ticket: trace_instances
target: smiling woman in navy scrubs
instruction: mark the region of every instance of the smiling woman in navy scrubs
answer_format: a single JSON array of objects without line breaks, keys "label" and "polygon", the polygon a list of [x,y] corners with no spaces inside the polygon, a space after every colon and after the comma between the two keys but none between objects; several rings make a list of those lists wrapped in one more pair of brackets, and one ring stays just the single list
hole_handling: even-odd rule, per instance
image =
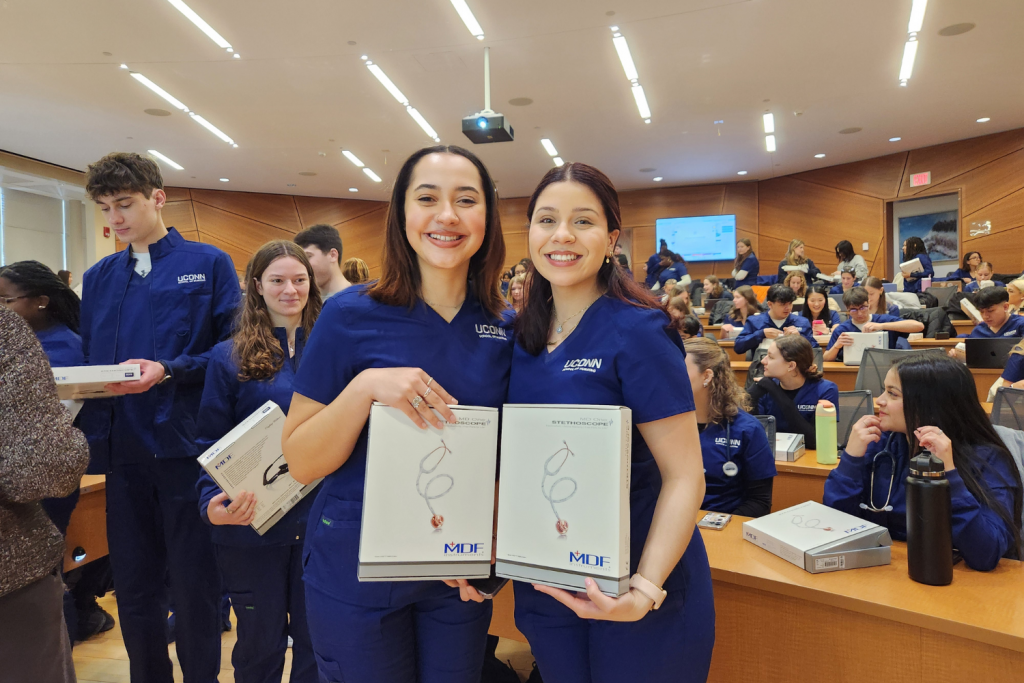
[{"label": "smiling woman in navy scrubs", "polygon": [[500,275],[505,255],[494,185],[485,167],[472,153],[455,146],[437,146],[414,153],[397,175],[388,213],[380,281],[349,288],[328,300],[312,334],[294,385],[295,392],[284,429],[283,452],[293,477],[304,484],[326,476],[309,516],[304,557],[308,624],[322,680],[349,683],[479,683],[492,607],[465,581],[357,582],[357,561],[366,461],[368,415],[374,400],[399,408],[422,429],[443,429],[443,423],[429,410],[434,407],[444,420],[456,420],[447,403],[500,407],[506,400],[512,352],[511,318],[500,290]]},{"label": "smiling woman in navy scrubs", "polygon": [[[255,496],[243,491],[231,501],[205,470],[198,480],[199,514],[212,526],[212,538],[225,588],[230,594],[238,622],[238,638],[231,655],[237,681],[280,681],[284,670],[288,636],[294,640],[289,680],[298,683],[316,683],[318,676],[306,623],[302,571],[302,540],[314,496],[303,498],[262,536],[249,526],[256,515]],[[302,357],[305,340],[320,312],[321,302],[312,267],[302,249],[292,241],[276,240],[263,245],[248,264],[243,307],[233,337],[215,346],[208,364],[199,415],[197,443],[204,452],[269,400],[288,413],[295,374]]]},{"label": "smiling woman in navy scrubs", "polygon": [[[516,625],[527,638],[544,679],[561,683],[634,680],[650,683],[706,680],[714,641],[714,607],[707,555],[695,523],[705,489],[694,405],[680,338],[668,329],[669,317],[622,272],[610,256],[621,227],[617,193],[606,175],[584,164],[572,163],[549,170],[529,201],[527,213],[530,220],[529,247],[535,270],[529,281],[525,308],[516,322],[517,341],[509,390],[509,403],[614,405],[630,407],[633,417],[631,486],[631,590],[619,598],[604,596],[590,578],[585,598],[552,587],[515,583]],[[580,359],[598,359],[596,373],[564,372],[567,362]],[[653,392],[652,386],[674,386],[673,392]]]}]

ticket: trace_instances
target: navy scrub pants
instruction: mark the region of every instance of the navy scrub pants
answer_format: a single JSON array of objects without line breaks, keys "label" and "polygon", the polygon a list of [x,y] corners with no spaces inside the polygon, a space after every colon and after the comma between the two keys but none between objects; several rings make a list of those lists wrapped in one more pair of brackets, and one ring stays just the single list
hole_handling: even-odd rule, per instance
[{"label": "navy scrub pants", "polygon": [[289,680],[293,683],[316,683],[319,679],[307,624],[305,597],[302,575],[302,544],[247,547],[215,545],[217,560],[222,572],[224,585],[230,596],[237,620],[237,641],[231,656],[235,683],[280,683],[284,669],[288,635],[293,638],[292,661]]},{"label": "navy scrub pants", "polygon": [[172,667],[168,652],[168,584],[175,605],[176,649],[185,683],[216,683],[220,667],[221,603],[220,577],[208,528],[199,516],[196,483],[201,471],[196,459],[155,459],[151,454],[123,454],[106,478],[108,547],[113,570],[121,630],[130,662],[130,673],[133,683],[172,683]]},{"label": "navy scrub pants", "polygon": [[489,625],[492,611],[491,603],[462,602],[456,589],[449,588],[438,580],[412,583],[391,583],[391,605],[380,608],[346,604],[306,583],[307,614],[314,650],[322,681],[333,683],[480,683]]}]

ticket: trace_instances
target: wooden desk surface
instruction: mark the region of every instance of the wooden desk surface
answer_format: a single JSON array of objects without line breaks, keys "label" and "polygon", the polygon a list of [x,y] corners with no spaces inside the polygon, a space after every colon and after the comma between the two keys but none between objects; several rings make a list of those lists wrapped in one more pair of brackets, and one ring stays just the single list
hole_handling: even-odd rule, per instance
[{"label": "wooden desk surface", "polygon": [[968,333],[975,327],[975,323],[969,320],[953,320],[952,323],[957,334]]},{"label": "wooden desk surface", "polygon": [[84,475],[81,480],[80,487],[80,494],[83,495],[95,491],[105,489],[105,475]]},{"label": "wooden desk surface", "polygon": [[959,342],[964,341],[961,339],[953,337],[954,338],[944,339],[924,338],[909,341],[910,345],[912,349],[925,348],[952,348]]},{"label": "wooden desk surface", "polygon": [[735,517],[723,531],[702,530],[711,568],[713,580],[823,604],[1024,653],[1024,563],[1003,559],[993,572],[974,572],[961,563],[954,567],[954,581],[949,587],[933,587],[914,582],[908,577],[906,544],[893,542],[891,565],[814,575],[742,539],[742,522],[750,518]]}]

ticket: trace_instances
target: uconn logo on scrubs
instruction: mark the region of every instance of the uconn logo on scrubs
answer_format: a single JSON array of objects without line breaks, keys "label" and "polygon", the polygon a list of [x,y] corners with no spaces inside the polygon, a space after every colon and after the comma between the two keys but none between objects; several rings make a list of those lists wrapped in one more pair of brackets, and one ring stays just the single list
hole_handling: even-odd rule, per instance
[{"label": "uconn logo on scrubs", "polygon": [[507,341],[507,331],[504,329],[493,325],[477,324],[475,327],[476,332],[481,339],[496,339],[504,341]]},{"label": "uconn logo on scrubs", "polygon": [[445,543],[444,550],[444,555],[452,554],[463,555],[481,555],[483,552],[483,543]]},{"label": "uconn logo on scrubs", "polygon": [[798,405],[797,407],[798,411],[803,412],[812,412],[816,411],[816,405]]},{"label": "uconn logo on scrubs", "polygon": [[567,360],[563,368],[563,372],[584,371],[594,373],[601,368],[603,359],[575,359],[571,360]]},{"label": "uconn logo on scrubs", "polygon": [[[715,440],[715,444],[719,446],[728,446],[726,437],[717,437]],[[731,447],[736,448],[740,448],[742,444],[741,439],[728,439],[731,443]]]},{"label": "uconn logo on scrubs", "polygon": [[206,275],[203,273],[195,273],[193,274],[187,274],[178,276],[177,280],[177,284],[206,283]]},{"label": "uconn logo on scrubs", "polygon": [[570,551],[569,556],[570,565],[576,564],[590,567],[606,569],[611,567],[611,558],[607,556],[603,556],[578,552],[574,551]]}]

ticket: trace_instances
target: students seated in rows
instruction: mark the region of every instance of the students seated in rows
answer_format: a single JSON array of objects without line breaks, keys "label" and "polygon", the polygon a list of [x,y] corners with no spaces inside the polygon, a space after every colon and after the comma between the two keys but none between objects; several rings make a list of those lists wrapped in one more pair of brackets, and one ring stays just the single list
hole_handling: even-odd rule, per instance
[{"label": "students seated in rows", "polygon": [[976,325],[968,336],[974,338],[1019,337],[1024,336],[1024,316],[1010,314],[1009,295],[1006,288],[989,287],[974,296],[974,303],[982,318],[982,322]]},{"label": "students seated in rows", "polygon": [[852,270],[847,269],[840,273],[840,282],[831,288],[829,294],[843,294],[855,287],[860,286]]},{"label": "students seated in rows", "polygon": [[853,246],[849,240],[842,240],[835,246],[835,253],[838,263],[836,270],[832,275],[838,278],[844,270],[852,270],[857,281],[861,280],[868,276],[868,267],[863,257],[859,255],[855,254]]},{"label": "students seated in rows", "polygon": [[926,278],[932,278],[934,274],[934,268],[923,241],[920,237],[914,236],[907,239],[903,245],[903,262],[908,262],[916,258],[920,260],[921,268],[912,272],[910,270],[902,272],[904,279],[904,292],[915,293],[921,293],[921,279]]},{"label": "students seated in rows", "polygon": [[[982,262],[977,269],[975,280],[964,287],[963,291],[970,293],[977,292],[983,289],[994,286],[997,287],[1005,287],[1004,282],[993,280],[994,270],[991,262]],[[986,282],[991,282],[991,285],[982,285]]]},{"label": "students seated in rows", "polygon": [[1020,558],[1022,491],[1020,475],[1013,459],[979,403],[973,376],[964,365],[938,355],[912,355],[897,362],[886,375],[884,392],[877,400],[879,414],[862,417],[854,426],[836,469],[829,474],[824,487],[824,504],[888,528],[893,540],[906,541],[906,482],[911,458],[926,449],[943,461],[952,500],[952,541],[970,568],[984,572],[995,568],[1001,557]]},{"label": "students seated in rows", "polygon": [[800,271],[793,271],[788,273],[784,280],[784,285],[790,288],[797,297],[794,301],[794,306],[802,306],[806,295],[807,285],[806,275]]},{"label": "students seated in rows", "polygon": [[969,284],[975,280],[977,276],[977,271],[983,260],[980,252],[974,251],[966,253],[963,258],[961,267],[947,275],[943,280],[950,281],[959,280],[965,285]]},{"label": "students seated in rows", "polygon": [[816,284],[808,288],[803,306],[801,310],[801,316],[807,319],[811,325],[814,333],[815,322],[820,322],[826,329],[820,333],[831,333],[832,328],[840,324],[840,318],[838,313],[829,308],[828,285]]},{"label": "students seated in rows", "polygon": [[752,286],[757,284],[757,277],[759,273],[759,262],[752,249],[751,242],[748,238],[740,238],[737,243],[737,255],[734,262],[734,267],[732,271],[732,276],[734,279],[734,287],[739,287],[744,285]]},{"label": "students seated in rows", "polygon": [[723,320],[721,330],[723,340],[734,335],[734,331],[738,332],[737,328],[742,328],[749,317],[759,315],[762,311],[751,286],[741,286],[732,292],[733,307]]},{"label": "students seated in rows", "polygon": [[662,269],[658,276],[658,281],[663,288],[668,288],[667,282],[672,281],[686,285],[690,284],[691,279],[688,273],[687,264],[681,255],[666,249],[662,251],[662,256],[660,262]]},{"label": "students seated in rows", "polygon": [[[292,680],[315,683],[319,678],[307,624],[302,557],[307,521],[316,493],[308,494],[262,535],[249,526],[257,514],[255,493],[243,491],[231,501],[205,470],[195,486],[199,496],[198,513],[212,528],[212,537],[224,586],[231,595],[238,623],[238,638],[231,656],[237,680],[280,680],[284,669],[289,635],[293,639],[290,675]],[[314,270],[303,249],[293,242],[278,240],[267,243],[249,260],[246,293],[233,337],[214,346],[208,365],[198,419],[198,445],[202,453],[269,401],[273,401],[287,414],[292,400],[294,378],[300,364],[306,340],[320,312],[321,301]],[[275,474],[283,460],[272,465]]]},{"label": "students seated in rows", "polygon": [[729,290],[724,287],[716,276],[710,275],[703,280],[703,284],[704,298],[705,302],[712,299],[719,299],[728,298],[731,294]]},{"label": "students seated in rows", "polygon": [[1016,279],[1006,285],[1006,289],[1008,294],[1011,314],[1016,315],[1021,314],[1022,301],[1024,301],[1024,279]]},{"label": "students seated in rows", "polygon": [[673,320],[673,326],[677,331],[681,339],[686,340],[693,338],[699,338],[703,337],[703,328],[699,319],[694,315],[690,314]]},{"label": "students seated in rows", "polygon": [[793,239],[789,244],[786,255],[779,265],[777,277],[777,282],[784,282],[788,273],[797,270],[803,273],[808,284],[813,283],[816,277],[820,272],[812,260],[805,258],[805,243],[799,239]]},{"label": "students seated in rows", "polygon": [[1009,387],[1016,389],[1024,390],[1024,342],[1017,344],[1011,351],[1008,356],[1007,361],[1001,376],[1002,386]]},{"label": "students seated in rows", "polygon": [[814,348],[818,344],[813,338],[809,321],[805,318],[792,315],[793,303],[796,297],[794,291],[783,284],[775,284],[770,287],[766,297],[768,308],[766,312],[748,317],[735,343],[736,352],[744,352],[753,350],[767,340],[775,339],[784,335],[796,335],[805,337]]},{"label": "students seated in rows", "polygon": [[686,353],[685,360],[694,399],[704,466],[706,490],[701,509],[759,518],[771,511],[773,479],[777,475],[773,451],[768,442],[764,427],[747,410],[749,398],[737,383],[727,355],[713,340],[705,338],[688,339],[684,345]]},{"label": "students seated in rows", "polygon": [[888,303],[883,286],[883,281],[879,278],[870,276],[864,279],[862,285],[869,295],[869,308],[873,314],[884,314],[899,318],[901,315],[899,307],[895,304]]},{"label": "students seated in rows", "polygon": [[764,376],[755,383],[750,392],[751,402],[755,406],[754,413],[775,416],[777,432],[804,434],[806,448],[816,449],[815,423],[815,409],[821,400],[838,407],[838,389],[836,383],[825,379],[814,361],[814,352],[807,340],[798,336],[778,337],[769,347],[767,355],[763,358]]},{"label": "students seated in rows", "polygon": [[842,348],[853,344],[853,339],[848,333],[887,331],[888,335],[887,349],[895,349],[900,338],[905,338],[908,334],[924,331],[924,324],[915,320],[905,320],[897,316],[873,313],[869,303],[869,293],[862,287],[857,287],[844,294],[843,301],[847,308],[850,318],[833,329],[824,357],[825,361],[838,361],[843,359]]},{"label": "students seated in rows", "polygon": [[[661,287],[659,291],[661,302],[666,305],[673,296],[672,292],[677,285],[677,281],[674,279],[668,279]],[[687,298],[688,296],[688,289],[687,291]]]},{"label": "students seated in rows", "polygon": [[669,315],[673,321],[682,319],[687,316],[693,315],[693,310],[688,292],[683,288],[677,286],[672,293],[667,294],[670,297],[666,305]]}]

